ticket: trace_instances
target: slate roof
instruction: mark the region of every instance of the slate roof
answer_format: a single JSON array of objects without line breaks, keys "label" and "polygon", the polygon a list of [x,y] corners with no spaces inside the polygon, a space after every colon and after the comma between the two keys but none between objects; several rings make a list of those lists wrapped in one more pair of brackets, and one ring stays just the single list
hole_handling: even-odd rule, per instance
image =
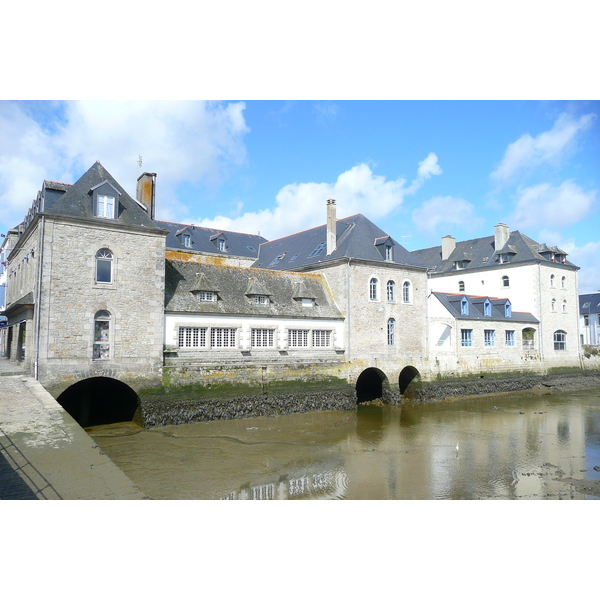
[{"label": "slate roof", "polygon": [[[150,218],[144,208],[125,191],[100,162],[96,161],[88,171],[73,185],[44,181],[44,204],[42,209],[44,213],[91,219],[106,222],[115,222],[126,225],[142,227],[158,231],[162,228]],[[94,216],[92,199],[89,190],[106,181],[120,193],[118,200],[119,206],[118,217],[114,219],[104,219]]]},{"label": "slate roof", "polygon": [[600,292],[596,293],[579,295],[579,311],[581,315],[588,314],[600,313]]},{"label": "slate roof", "polygon": [[470,270],[497,267],[501,268],[506,267],[506,263],[499,263],[499,254],[510,254],[510,264],[520,263],[532,261],[542,261],[577,268],[574,264],[569,261],[562,263],[551,261],[551,253],[566,255],[566,252],[555,246],[551,248],[545,244],[540,244],[518,231],[514,231],[509,233],[509,237],[504,247],[499,249],[495,249],[495,235],[456,242],[456,247],[447,260],[442,260],[442,245],[410,252],[413,256],[421,261],[436,274],[452,272],[457,272],[454,263],[458,261],[469,261],[466,267],[460,270]]},{"label": "slate roof", "polygon": [[[485,296],[477,296],[460,293],[456,294],[450,293],[432,292],[433,294],[451,314],[455,318],[461,320],[503,321],[508,322],[540,323],[531,313],[511,311],[511,317],[505,316],[505,306],[507,301],[510,302],[508,298],[500,298]],[[469,315],[461,315],[461,302],[463,298],[467,299],[469,306]],[[486,299],[490,301],[491,307],[491,316],[485,316],[484,311],[484,306]]]},{"label": "slate roof", "polygon": [[[174,260],[166,260],[165,311],[204,314],[266,317],[270,316],[312,319],[343,319],[343,315],[337,307],[323,276],[319,274],[282,272],[251,268],[205,264]],[[197,291],[211,291],[218,290],[218,302],[201,302],[193,292],[197,287],[198,281],[205,282],[210,289]],[[313,308],[303,308],[300,299],[293,299],[299,289],[315,300]],[[254,304],[251,294],[268,295],[270,302],[266,305]]]},{"label": "slate roof", "polygon": [[[261,244],[258,258],[253,267],[274,270],[296,270],[305,269],[317,264],[342,258],[349,258],[425,268],[424,264],[362,214],[357,214],[337,221],[337,245],[333,253],[327,255],[326,241],[327,227],[323,225]],[[385,261],[384,245],[389,240],[393,246],[393,260]]]},{"label": "slate roof", "polygon": [[[166,239],[166,247],[179,250],[207,252],[227,256],[238,256],[254,258],[258,257],[258,249],[261,244],[267,241],[263,236],[202,227],[189,224],[174,223],[156,220],[157,225],[169,232]],[[218,240],[221,236],[225,241],[226,251],[218,250]],[[191,247],[184,246],[183,234],[191,235]]]}]

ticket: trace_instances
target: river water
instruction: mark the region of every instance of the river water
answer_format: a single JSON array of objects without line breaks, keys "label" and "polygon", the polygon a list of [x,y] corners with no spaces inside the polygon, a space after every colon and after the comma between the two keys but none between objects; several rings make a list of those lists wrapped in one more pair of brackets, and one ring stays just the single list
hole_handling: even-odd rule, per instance
[{"label": "river water", "polygon": [[423,404],[395,406],[359,405],[356,411],[311,413],[181,425],[145,430],[127,422],[87,429],[112,460],[152,499],[585,499],[600,499],[600,390],[544,394],[529,392]]}]

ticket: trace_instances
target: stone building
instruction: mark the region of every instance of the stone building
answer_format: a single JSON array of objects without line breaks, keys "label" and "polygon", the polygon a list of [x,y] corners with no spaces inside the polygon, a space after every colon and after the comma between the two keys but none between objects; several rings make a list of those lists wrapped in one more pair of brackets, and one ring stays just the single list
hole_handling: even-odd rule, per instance
[{"label": "stone building", "polygon": [[[12,360],[19,360],[55,396],[76,382],[95,377],[110,377],[123,382],[135,389],[161,380],[164,328],[164,265],[166,232],[152,220],[153,193],[137,200],[132,198],[97,161],[74,185],[45,181],[22,225],[7,262],[8,282],[5,313],[7,317],[10,341],[7,353]],[[146,174],[140,178],[140,184],[149,180],[152,188],[153,175]]]},{"label": "stone building", "polygon": [[[539,368],[579,366],[580,348],[578,330],[578,295],[577,266],[567,260],[567,254],[559,248],[538,243],[518,231],[509,232],[509,228],[503,224],[497,224],[493,236],[457,242],[452,236],[443,237],[441,246],[414,251],[412,255],[424,263],[429,269],[428,284],[428,293],[438,292],[509,298],[514,311],[531,314],[540,322],[535,329],[533,339],[527,338],[527,346],[539,354]],[[453,336],[452,346],[457,341]]]},{"label": "stone building", "polygon": [[[542,372],[552,366],[577,366],[579,357],[577,269],[559,248],[540,244],[500,223],[492,236],[459,242],[446,235],[441,246],[410,252],[361,213],[337,220],[335,199],[326,201],[326,224],[271,241],[256,235],[155,220],[156,174],[144,173],[138,180],[136,198],[131,198],[98,161],[74,185],[45,181],[24,222],[9,233],[5,245],[11,247],[6,262],[5,350],[11,360],[23,364],[81,422],[99,422],[88,415],[95,405],[80,398],[109,397],[118,388],[128,399],[129,411],[138,404],[136,392],[150,387],[247,385],[263,397],[272,382],[342,382],[337,391],[355,390],[359,400],[379,398],[396,403],[414,380],[488,372],[532,370]],[[120,413],[114,420],[129,420],[132,414]]]},{"label": "stone building", "polygon": [[363,397],[402,393],[415,376],[420,374],[427,355],[426,344],[427,284],[426,267],[416,258],[385,232],[361,214],[338,220],[336,216],[336,201],[330,198],[327,203],[327,221],[324,225],[261,244],[259,257],[254,266],[262,269],[320,273],[324,276],[345,319],[346,363],[348,379]]}]

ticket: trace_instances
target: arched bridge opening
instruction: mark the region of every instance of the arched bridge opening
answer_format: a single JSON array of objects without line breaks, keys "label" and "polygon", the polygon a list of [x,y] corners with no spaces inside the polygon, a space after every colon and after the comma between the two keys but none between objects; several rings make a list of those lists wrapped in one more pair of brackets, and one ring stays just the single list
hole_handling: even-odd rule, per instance
[{"label": "arched bridge opening", "polygon": [[358,403],[367,402],[382,398],[384,389],[389,389],[389,382],[385,374],[380,370],[376,368],[368,368],[359,375],[356,385],[356,388]]},{"label": "arched bridge opening", "polygon": [[83,428],[119,422],[132,421],[139,406],[139,399],[135,391],[126,384],[115,379],[104,377],[93,377],[73,384],[57,398],[58,402]]},{"label": "arched bridge opening", "polygon": [[421,377],[419,372],[414,366],[407,366],[400,372],[399,379],[399,392],[406,398],[412,398],[414,395],[414,391],[420,387]]}]

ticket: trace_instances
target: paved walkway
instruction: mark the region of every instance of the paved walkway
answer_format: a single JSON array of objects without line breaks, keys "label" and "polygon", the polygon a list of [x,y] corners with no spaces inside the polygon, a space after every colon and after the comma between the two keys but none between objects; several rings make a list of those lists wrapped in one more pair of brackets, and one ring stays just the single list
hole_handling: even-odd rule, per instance
[{"label": "paved walkway", "polygon": [[109,459],[95,442],[62,408],[36,380],[23,374],[11,375],[13,369],[5,358],[0,358],[0,499],[147,499],[146,495]]}]

